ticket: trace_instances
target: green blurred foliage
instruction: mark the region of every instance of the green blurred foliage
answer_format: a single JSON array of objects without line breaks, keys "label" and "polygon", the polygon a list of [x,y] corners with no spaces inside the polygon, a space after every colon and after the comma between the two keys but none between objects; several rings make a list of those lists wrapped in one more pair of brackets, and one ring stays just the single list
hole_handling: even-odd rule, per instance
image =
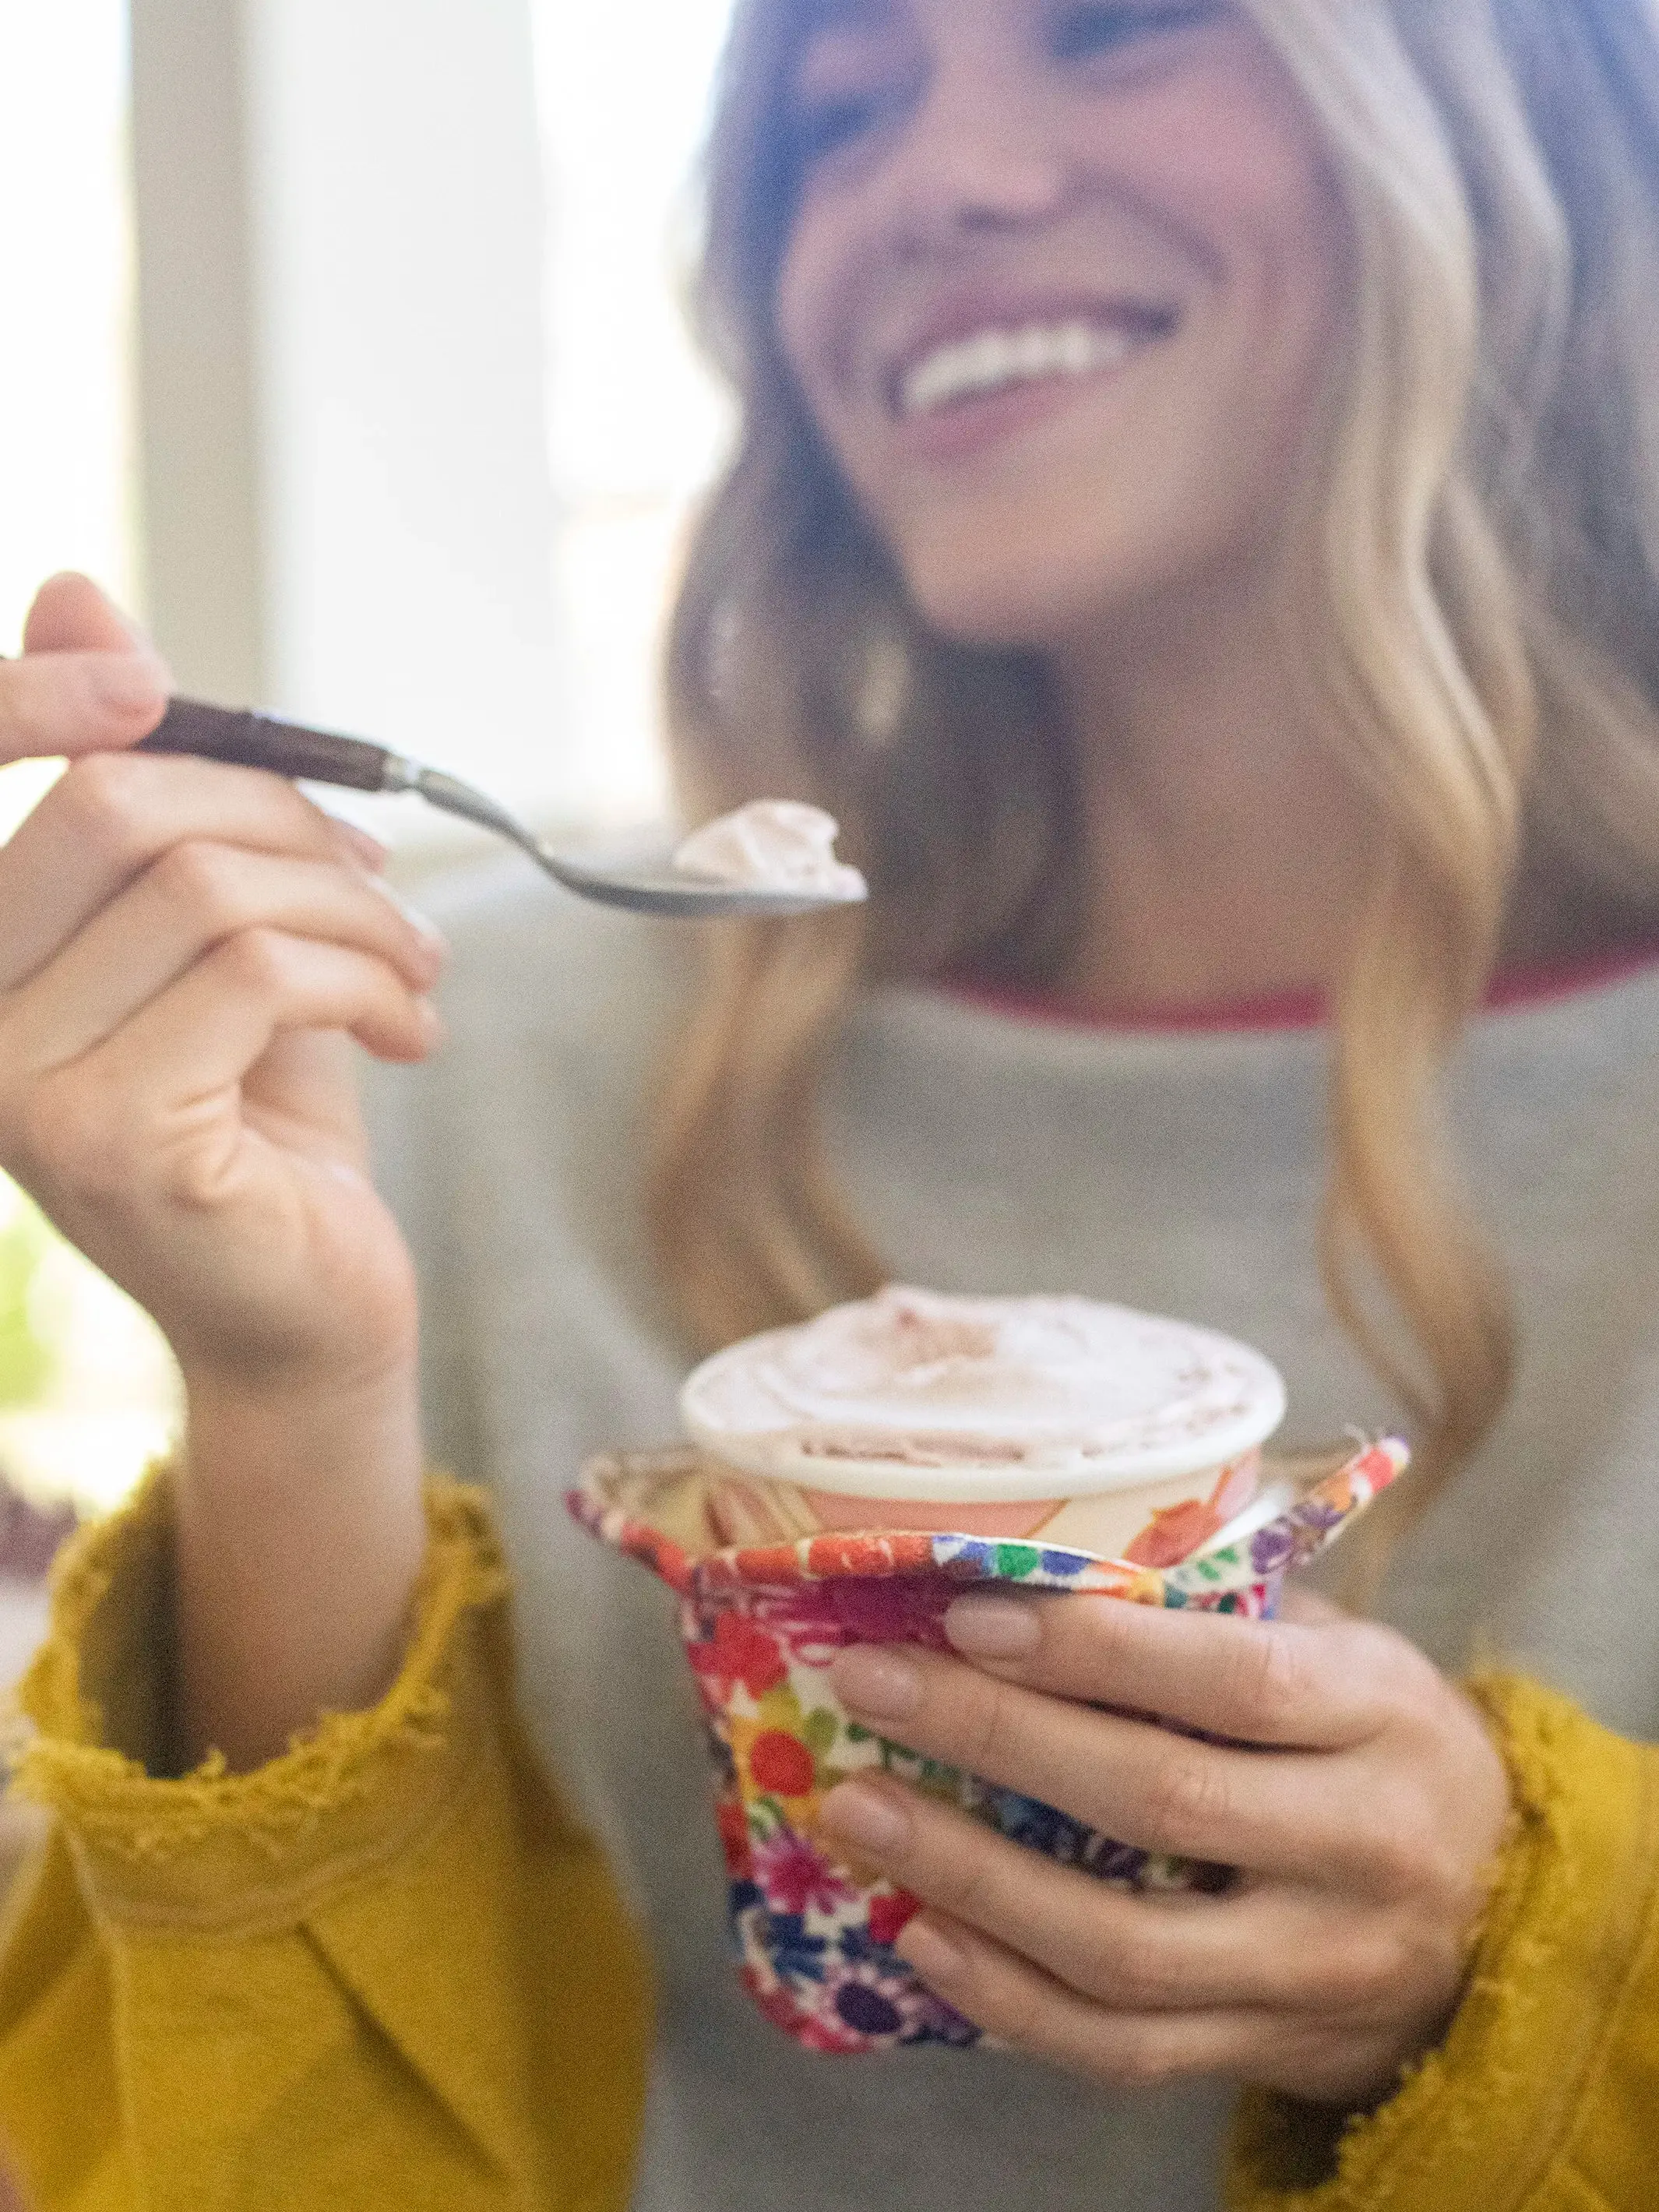
[{"label": "green blurred foliage", "polygon": [[36,1402],[45,1395],[52,1381],[55,1362],[51,1346],[42,1339],[32,1316],[30,1293],[41,1262],[50,1247],[52,1232],[34,1206],[0,1178],[0,1409],[13,1409]]}]

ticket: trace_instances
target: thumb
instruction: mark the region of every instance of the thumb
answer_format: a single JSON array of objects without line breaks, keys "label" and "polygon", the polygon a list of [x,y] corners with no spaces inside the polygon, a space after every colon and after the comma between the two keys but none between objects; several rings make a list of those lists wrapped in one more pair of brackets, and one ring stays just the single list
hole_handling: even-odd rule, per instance
[{"label": "thumb", "polygon": [[148,734],[162,718],[172,687],[171,674],[149,642],[89,579],[75,574],[52,578],[38,593],[25,625],[23,659],[0,664],[0,761],[125,748]]},{"label": "thumb", "polygon": [[106,651],[125,654],[137,651],[153,652],[149,641],[136,621],[125,616],[91,578],[75,572],[64,572],[49,578],[37,591],[24,624],[23,644],[25,654],[77,650]]}]

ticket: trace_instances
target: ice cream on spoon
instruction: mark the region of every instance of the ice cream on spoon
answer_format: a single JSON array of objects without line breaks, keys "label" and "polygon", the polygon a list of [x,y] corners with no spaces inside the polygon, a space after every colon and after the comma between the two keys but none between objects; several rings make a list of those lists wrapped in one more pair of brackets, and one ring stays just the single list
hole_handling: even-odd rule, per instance
[{"label": "ice cream on spoon", "polygon": [[806,894],[826,900],[860,901],[867,896],[867,884],[859,870],[837,860],[834,848],[840,827],[834,817],[815,805],[795,800],[761,799],[746,805],[701,827],[684,840],[673,854],[672,867],[687,875],[749,890]]}]

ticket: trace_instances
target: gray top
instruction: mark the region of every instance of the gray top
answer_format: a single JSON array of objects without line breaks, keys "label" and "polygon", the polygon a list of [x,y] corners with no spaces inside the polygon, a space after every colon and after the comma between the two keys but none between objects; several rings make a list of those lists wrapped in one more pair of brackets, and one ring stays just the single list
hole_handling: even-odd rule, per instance
[{"label": "gray top", "polygon": [[[672,930],[577,908],[511,863],[464,878],[428,903],[455,945],[444,1002],[451,1042],[432,1068],[374,1079],[380,1178],[413,1239],[425,1289],[433,1449],[493,1488],[518,1580],[524,1705],[538,1744],[649,1925],[662,1986],[661,2029],[639,2190],[639,2212],[1188,2212],[1212,2206],[1227,2091],[1210,2086],[1131,2098],[1109,2094],[1010,2055],[930,2051],[842,2060],[803,2053],[751,2009],[726,1957],[721,1868],[697,1713],[665,1590],[568,1522],[560,1496],[590,1452],[670,1440],[686,1354],[653,1279],[636,1194],[643,1093],[684,994],[685,946]],[[1317,1441],[1399,1416],[1326,1312],[1315,1267],[1325,1048],[1317,1029],[1164,1033],[1060,1026],[905,988],[869,995],[837,1051],[827,1100],[831,1152],[898,1277],[949,1291],[1074,1291],[1204,1322],[1260,1346],[1289,1381],[1288,1439]],[[1482,1016],[1465,1052],[1454,1103],[1480,1199],[1514,1270],[1522,1329],[1521,1384],[1499,1432],[1400,1558],[1384,1611],[1443,1664],[1458,1665],[1473,1640],[1545,1676],[1626,1733],[1650,1735],[1659,1710],[1659,1621],[1644,1603],[1611,1632],[1601,1604],[1650,1585],[1659,1565],[1659,966],[1564,997]]]}]

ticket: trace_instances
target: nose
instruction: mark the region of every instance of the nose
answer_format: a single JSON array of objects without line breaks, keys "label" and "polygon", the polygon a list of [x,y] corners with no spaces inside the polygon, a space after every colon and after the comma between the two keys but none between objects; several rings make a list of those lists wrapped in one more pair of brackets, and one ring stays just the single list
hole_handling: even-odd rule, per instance
[{"label": "nose", "polygon": [[896,158],[886,173],[893,234],[901,248],[912,255],[944,248],[981,234],[1012,231],[1043,222],[1062,210],[1070,191],[1069,167],[1042,115],[1040,102],[1018,92],[988,59],[979,64],[940,70],[919,95]]}]

